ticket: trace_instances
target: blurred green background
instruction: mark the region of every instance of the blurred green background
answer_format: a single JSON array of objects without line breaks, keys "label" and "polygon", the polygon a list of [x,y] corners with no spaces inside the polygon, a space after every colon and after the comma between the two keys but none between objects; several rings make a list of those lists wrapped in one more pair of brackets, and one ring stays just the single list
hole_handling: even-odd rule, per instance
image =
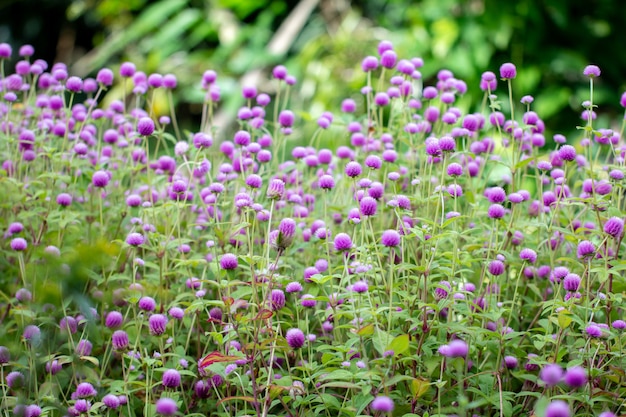
[{"label": "blurred green background", "polygon": [[[91,76],[104,65],[116,70],[123,61],[133,61],[144,72],[174,73],[180,80],[176,95],[177,112],[183,126],[192,131],[199,118],[203,94],[199,88],[201,75],[207,68],[218,71],[223,100],[223,119],[230,122],[242,103],[240,92],[242,78],[257,84],[260,90],[271,92],[274,86],[269,76],[274,65],[283,63],[299,81],[292,97],[291,108],[314,118],[325,110],[338,111],[342,98],[356,94],[365,81],[359,67],[363,56],[376,53],[376,46],[381,39],[391,40],[400,58],[422,57],[426,64],[421,70],[426,84],[432,84],[438,70],[446,68],[467,82],[472,100],[459,103],[468,110],[476,110],[483,95],[478,88],[481,72],[488,70],[496,72],[503,62],[513,61],[519,69],[514,85],[516,98],[529,93],[536,98],[533,107],[546,122],[548,138],[555,133],[575,134],[583,100],[588,99],[588,84],[581,74],[585,65],[592,63],[601,67],[603,73],[596,85],[595,103],[599,105],[600,118],[595,126],[618,128],[623,109],[619,108],[619,98],[625,86],[626,54],[621,53],[626,27],[626,13],[621,13],[622,0],[524,0],[518,1],[484,0],[424,0],[420,1],[390,0],[349,1],[345,0],[101,0],[16,0],[0,3],[0,40],[11,43],[16,53],[19,44],[29,43],[35,46],[37,58],[68,63],[72,75]],[[505,94],[504,83],[499,83],[498,93]]]}]

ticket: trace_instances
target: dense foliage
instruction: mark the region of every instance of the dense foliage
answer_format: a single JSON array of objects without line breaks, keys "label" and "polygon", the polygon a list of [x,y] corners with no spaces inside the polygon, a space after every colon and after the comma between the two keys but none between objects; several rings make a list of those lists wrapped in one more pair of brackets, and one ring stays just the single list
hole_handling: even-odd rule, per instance
[{"label": "dense foliage", "polygon": [[[143,73],[131,61],[98,71],[95,79],[71,76],[65,65],[34,60],[32,46],[21,47],[15,72],[3,66],[1,111],[0,229],[4,231],[0,264],[0,378],[3,413],[33,417],[41,415],[294,415],[482,415],[611,416],[622,412],[625,393],[623,317],[624,146],[623,131],[598,124],[594,87],[602,77],[598,66],[585,66],[577,80],[589,89],[576,135],[547,137],[545,124],[530,95],[521,96],[511,87],[524,70],[508,62],[481,75],[478,96],[467,96],[468,84],[442,68],[431,85],[422,79],[422,58],[400,55],[389,41],[382,41],[376,53],[359,60],[360,87],[308,121],[296,116],[288,96],[301,87],[284,66],[273,67],[272,96],[249,84],[236,93],[246,103],[236,111],[237,131],[218,145],[214,116],[224,98],[217,72],[206,69],[199,82],[203,99],[200,122],[192,133],[179,129],[175,111],[160,117],[154,112],[153,98],[185,88],[173,74]],[[112,88],[125,93],[104,105],[100,97]],[[14,55],[9,44],[0,44],[1,64]],[[480,111],[465,112],[455,105],[464,100]],[[331,150],[320,143],[348,142]],[[626,95],[612,98],[626,108]]]}]

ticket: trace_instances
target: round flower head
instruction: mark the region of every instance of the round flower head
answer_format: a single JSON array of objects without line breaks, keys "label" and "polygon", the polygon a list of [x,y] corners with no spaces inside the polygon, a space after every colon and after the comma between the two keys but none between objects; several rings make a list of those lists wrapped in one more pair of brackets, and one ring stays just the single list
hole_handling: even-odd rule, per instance
[{"label": "round flower head", "polygon": [[10,353],[7,347],[3,346],[0,346],[0,366],[6,364],[10,361]]},{"label": "round flower head", "polygon": [[569,406],[565,401],[559,400],[553,400],[546,408],[545,413],[545,417],[571,417],[571,414]]},{"label": "round flower head", "polygon": [[238,261],[237,256],[233,254],[227,253],[222,256],[220,260],[220,265],[222,269],[228,270],[232,270],[237,268],[238,266]]},{"label": "round flower head", "polygon": [[94,396],[98,393],[97,392],[91,383],[86,382],[82,382],[84,383],[80,383],[77,387],[76,392],[77,397],[82,398],[86,398]]},{"label": "round flower head", "polygon": [[598,338],[602,336],[602,330],[598,325],[594,324],[591,324],[586,327],[585,331],[589,336],[594,338]]},{"label": "round flower head", "polygon": [[339,252],[343,251],[347,251],[351,249],[352,247],[352,241],[349,235],[345,233],[339,233],[335,236],[334,241],[334,246],[335,250]]},{"label": "round flower head", "polygon": [[149,323],[150,333],[154,335],[160,335],[164,333],[168,321],[167,317],[161,314],[152,314],[149,319]]},{"label": "round flower head", "polygon": [[152,297],[146,296],[139,298],[138,306],[141,310],[149,312],[154,311],[156,304],[155,300]]},{"label": "round flower head", "polygon": [[173,388],[180,386],[181,382],[181,375],[177,370],[173,369],[167,369],[163,374],[162,378],[162,382],[164,387]]},{"label": "round flower head", "polygon": [[293,349],[299,349],[304,345],[305,337],[304,333],[300,329],[294,328],[287,331],[286,335],[286,339],[289,346]]},{"label": "round flower head", "polygon": [[22,251],[26,250],[27,246],[27,241],[23,238],[19,238],[19,237],[11,240],[10,246],[12,250],[17,251]]},{"label": "round flower head", "polygon": [[72,197],[70,194],[66,193],[60,193],[57,197],[57,204],[63,207],[66,207],[71,205],[72,201]]},{"label": "round flower head", "polygon": [[510,63],[505,63],[501,65],[500,70],[500,77],[503,79],[514,79],[516,76],[516,68],[514,64]]},{"label": "round flower head", "polygon": [[499,260],[495,260],[491,261],[488,267],[489,273],[497,276],[503,274],[505,270],[505,266],[503,262]]},{"label": "round flower head", "polygon": [[581,278],[580,276],[576,274],[570,273],[571,274],[567,274],[563,280],[563,286],[565,290],[572,292],[578,291],[581,282]]},{"label": "round flower head", "polygon": [[334,178],[330,175],[325,175],[327,174],[323,175],[319,178],[318,183],[320,188],[326,190],[330,190],[334,188],[335,187],[335,183]]},{"label": "round flower head", "polygon": [[539,378],[544,382],[546,386],[552,386],[556,385],[560,382],[563,377],[563,370],[560,365],[556,364],[547,364],[540,370]]},{"label": "round flower head", "polygon": [[114,75],[113,71],[107,68],[103,68],[97,73],[96,80],[99,83],[105,86],[111,86],[113,82],[114,76]]},{"label": "round flower head", "polygon": [[178,412],[178,407],[176,401],[170,398],[166,397],[162,397],[157,401],[156,406],[156,413],[166,417],[170,417],[174,415]]},{"label": "round flower head", "polygon": [[24,384],[25,379],[23,374],[17,371],[12,371],[6,375],[6,383],[9,388],[13,389],[17,389],[21,388]]},{"label": "round flower head", "polygon": [[275,242],[276,248],[280,250],[283,250],[290,246],[294,239],[296,230],[296,221],[290,218],[284,218],[280,223],[278,229],[278,235]]},{"label": "round flower head", "polygon": [[132,233],[131,233],[127,236],[126,243],[130,245],[131,246],[139,246],[144,243],[144,237],[143,235],[139,233],[134,232]]},{"label": "round flower head", "polygon": [[375,398],[370,405],[374,411],[381,411],[387,413],[393,411],[394,407],[393,400],[385,395],[380,395]]},{"label": "round flower head", "polygon": [[577,248],[577,255],[578,259],[587,259],[592,258],[595,252],[595,245],[591,242],[587,240],[580,242]]},{"label": "round flower head", "polygon": [[369,288],[367,282],[363,281],[358,281],[352,285],[352,291],[356,292],[357,293],[363,293],[367,292]]},{"label": "round flower head", "polygon": [[604,226],[604,232],[610,236],[617,239],[622,235],[624,227],[624,221],[620,218],[616,217],[612,217],[608,220],[607,220]]},{"label": "round flower head", "polygon": [[83,356],[90,356],[92,351],[93,345],[89,340],[83,339],[79,341],[79,342],[76,346],[75,350],[78,355]]},{"label": "round flower head", "polygon": [[112,345],[115,350],[124,350],[128,348],[129,344],[129,339],[128,335],[125,331],[121,330],[116,330],[112,335]]},{"label": "round flower head", "polygon": [[12,47],[7,43],[0,43],[0,59],[7,59],[11,57],[12,51]]},{"label": "round flower head", "polygon": [[301,292],[302,290],[302,286],[299,282],[295,282],[295,281],[287,284],[286,288],[285,286],[285,291],[288,293],[292,293]]},{"label": "round flower head", "polygon": [[272,179],[268,187],[266,195],[269,199],[273,199],[277,200],[281,199],[285,191],[285,184],[282,180],[278,179]]},{"label": "round flower head", "polygon": [[352,178],[356,177],[360,175],[361,175],[362,171],[361,165],[357,162],[355,161],[351,161],[346,165],[345,170],[346,175]]},{"label": "round flower head", "polygon": [[118,397],[116,395],[110,394],[106,394],[102,399],[103,404],[108,408],[111,409],[116,409],[120,406],[120,402]]},{"label": "round flower head", "polygon": [[388,247],[395,247],[399,245],[401,240],[401,238],[398,232],[394,230],[387,230],[382,234],[381,241],[382,245]]},{"label": "round flower head", "polygon": [[535,263],[537,259],[537,255],[535,251],[531,249],[527,248],[520,250],[520,259],[521,259],[530,263]]},{"label": "round flower head", "polygon": [[378,60],[376,57],[372,56],[368,56],[363,59],[361,66],[363,71],[365,72],[369,72],[375,70],[378,66]]},{"label": "round flower head", "polygon": [[564,145],[559,148],[558,155],[562,160],[567,161],[574,161],[576,158],[576,150],[573,146],[569,145]]},{"label": "round flower head", "polygon": [[[626,321],[622,320],[616,320],[612,322],[612,326],[613,328],[618,330],[622,330],[626,329]],[[2,363],[0,360],[0,364]]]},{"label": "round flower head", "polygon": [[446,356],[453,357],[460,357],[464,358],[468,355],[469,349],[468,345],[464,340],[456,339],[451,341],[448,345],[447,354]]},{"label": "round flower head", "polygon": [[279,310],[285,306],[286,301],[285,296],[283,291],[279,289],[273,289],[270,295],[270,305],[272,310],[275,311]]},{"label": "round flower head", "polygon": [[512,356],[505,356],[503,361],[504,365],[507,369],[513,369],[517,368],[518,364],[518,361],[516,357]]},{"label": "round flower head", "polygon": [[495,219],[499,219],[505,216],[505,209],[502,205],[498,204],[492,204],[488,209],[487,213],[490,218]]},{"label": "round flower head", "polygon": [[140,118],[137,124],[137,131],[140,135],[145,136],[149,136],[153,133],[155,129],[155,125],[153,120],[151,118],[147,117],[143,117],[141,118]]},{"label": "round flower head", "polygon": [[564,380],[567,385],[573,388],[579,388],[584,386],[587,382],[587,373],[585,369],[579,366],[575,366],[568,369],[565,374]]},{"label": "round flower head", "polygon": [[601,72],[599,67],[595,65],[587,65],[584,69],[582,74],[590,78],[595,78],[600,76]]},{"label": "round flower head", "polygon": [[95,171],[92,177],[92,183],[95,187],[102,188],[106,187],[108,184],[110,180],[109,175],[107,172],[103,171]]},{"label": "round flower head", "polygon": [[284,110],[279,113],[278,120],[279,124],[283,127],[292,127],[294,122],[295,116],[293,112],[289,110]]},{"label": "round flower head", "polygon": [[377,203],[375,199],[371,197],[363,197],[360,202],[360,212],[362,215],[367,217],[375,215],[377,210]]}]

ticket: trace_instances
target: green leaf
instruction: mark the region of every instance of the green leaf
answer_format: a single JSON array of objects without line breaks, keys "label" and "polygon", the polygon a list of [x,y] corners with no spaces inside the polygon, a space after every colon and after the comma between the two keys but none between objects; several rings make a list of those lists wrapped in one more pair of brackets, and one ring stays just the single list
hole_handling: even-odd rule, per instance
[{"label": "green leaf", "polygon": [[399,355],[405,352],[409,347],[409,341],[410,339],[408,334],[404,334],[394,338],[391,343],[387,346],[386,351],[390,350],[394,350],[395,355]]},{"label": "green leaf", "polygon": [[572,320],[571,316],[567,310],[561,310],[558,314],[558,319],[557,317],[558,324],[561,329],[565,329],[566,328],[571,324]]}]

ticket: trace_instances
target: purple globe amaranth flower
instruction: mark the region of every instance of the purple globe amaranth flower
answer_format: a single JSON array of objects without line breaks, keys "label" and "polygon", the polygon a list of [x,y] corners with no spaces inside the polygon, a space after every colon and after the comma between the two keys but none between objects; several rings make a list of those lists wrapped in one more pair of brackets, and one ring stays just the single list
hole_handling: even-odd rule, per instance
[{"label": "purple globe amaranth flower", "polygon": [[529,248],[525,248],[520,251],[520,259],[527,262],[531,263],[535,263],[537,259],[537,255],[535,251]]},{"label": "purple globe amaranth flower", "polygon": [[567,291],[574,292],[578,291],[581,282],[581,278],[578,274],[568,273],[563,280],[563,286]]},{"label": "purple globe amaranth flower", "polygon": [[556,364],[547,364],[540,370],[539,378],[544,382],[546,386],[553,386],[558,384],[562,380],[563,376],[563,370],[560,365]]},{"label": "purple globe amaranth flower", "polygon": [[582,74],[590,78],[595,78],[600,76],[601,75],[601,71],[599,67],[595,65],[587,65],[584,69]]},{"label": "purple globe amaranth flower", "polygon": [[358,293],[363,293],[367,292],[369,288],[367,282],[365,281],[358,281],[352,285],[352,291]]},{"label": "purple globe amaranth flower", "polygon": [[439,282],[437,287],[434,292],[434,296],[436,300],[439,300],[447,298],[451,290],[451,286],[449,282],[447,281],[443,281]]},{"label": "purple globe amaranth flower", "polygon": [[460,339],[456,339],[451,341],[448,345],[448,357],[460,357],[464,358],[467,357],[469,350],[468,344],[464,341]]},{"label": "purple globe amaranth flower", "polygon": [[351,238],[348,234],[344,233],[339,233],[335,236],[334,241],[334,245],[335,251],[341,252],[350,250],[352,247],[352,242]]},{"label": "purple globe amaranth flower", "polygon": [[364,216],[368,217],[373,216],[376,214],[377,208],[377,202],[374,198],[370,197],[363,197],[360,202],[360,213]]},{"label": "purple globe amaranth flower", "polygon": [[1,366],[8,363],[10,360],[10,353],[8,348],[4,346],[0,346],[0,366]]},{"label": "purple globe amaranth flower", "polygon": [[128,335],[125,331],[121,330],[116,330],[112,335],[112,343],[113,349],[118,350],[125,350],[128,348],[129,344],[129,339]]},{"label": "purple globe amaranth flower", "polygon": [[150,136],[153,132],[154,134],[154,122],[151,118],[147,117],[142,117],[137,123],[137,132],[142,136]]},{"label": "purple globe amaranth flower", "polygon": [[278,200],[281,199],[285,191],[285,184],[282,180],[278,179],[272,179],[268,187],[266,195],[270,199]]},{"label": "purple globe amaranth flower", "polygon": [[504,366],[508,369],[513,369],[517,368],[518,364],[518,360],[516,357],[512,356],[505,356],[503,360],[503,362]]},{"label": "purple globe amaranth flower", "polygon": [[228,253],[223,255],[222,256],[220,260],[220,265],[222,269],[228,270],[232,270],[237,268],[238,266],[238,261],[237,256],[233,254]]},{"label": "purple globe amaranth flower", "polygon": [[275,244],[276,248],[280,250],[284,250],[291,245],[295,237],[296,229],[296,221],[290,218],[284,218],[280,223],[278,229],[278,235],[276,239]]},{"label": "purple globe amaranth flower", "polygon": [[585,332],[591,337],[596,338],[600,338],[602,335],[602,330],[598,325],[594,324],[590,324],[585,328]]},{"label": "purple globe amaranth flower", "polygon": [[361,166],[358,162],[354,161],[350,161],[352,162],[348,162],[345,168],[345,172],[348,177],[354,178],[362,174],[362,170]]},{"label": "purple globe amaranth flower", "polygon": [[[622,320],[616,320],[611,323],[613,328],[618,330],[622,330],[626,329],[626,321]],[[0,363],[2,363],[1,360]]]},{"label": "purple globe amaranth flower", "polygon": [[127,236],[126,243],[131,246],[139,246],[143,244],[145,239],[143,235],[139,233],[135,232],[134,232],[132,233],[131,233]]},{"label": "purple globe amaranth flower", "polygon": [[283,127],[292,127],[295,119],[295,116],[293,112],[289,110],[284,110],[279,113],[278,120],[279,124]]},{"label": "purple globe amaranth flower", "polygon": [[300,298],[300,302],[303,307],[308,308],[312,308],[316,306],[316,301],[314,296],[310,294],[305,294]]},{"label": "purple globe amaranth flower", "polygon": [[164,387],[173,388],[180,386],[181,382],[181,375],[177,370],[173,369],[167,369],[163,374],[162,379],[162,383]]},{"label": "purple globe amaranth flower", "polygon": [[178,407],[176,401],[170,398],[166,397],[161,397],[156,403],[156,413],[166,417],[170,417],[175,415],[178,411]]},{"label": "purple globe amaranth flower", "polygon": [[385,231],[384,231],[381,238],[381,242],[383,246],[390,247],[395,247],[399,245],[401,240],[400,234],[395,230],[390,229]]},{"label": "purple globe amaranth flower", "polygon": [[604,225],[604,232],[613,238],[618,239],[622,236],[624,227],[624,221],[620,218],[616,217],[612,217],[606,221]]},{"label": "purple globe amaranth flower", "polygon": [[92,176],[92,183],[95,187],[102,188],[106,187],[108,184],[110,180],[109,174],[107,172],[103,171],[99,170],[101,171],[96,171]]},{"label": "purple globe amaranth flower", "polygon": [[285,295],[283,291],[279,289],[273,289],[270,295],[270,306],[273,311],[275,311],[279,310],[285,306],[286,300]]},{"label": "purple globe amaranth flower", "polygon": [[302,286],[299,282],[295,282],[295,281],[287,284],[286,288],[285,286],[285,291],[288,293],[292,293],[301,292],[302,290]]},{"label": "purple globe amaranth flower", "polygon": [[387,396],[379,395],[371,402],[370,406],[374,411],[378,411],[387,413],[394,410],[394,403],[391,398]]},{"label": "purple globe amaranth flower", "polygon": [[26,240],[23,238],[19,237],[11,240],[10,245],[11,249],[15,251],[22,251],[26,250],[28,245]]},{"label": "purple globe amaranth flower", "polygon": [[585,369],[579,366],[575,366],[566,370],[564,378],[565,383],[569,386],[573,388],[578,388],[582,387],[586,384],[588,379],[587,377],[587,373]]},{"label": "purple globe amaranth flower", "polygon": [[305,340],[305,335],[301,330],[296,328],[291,328],[293,329],[288,330],[286,334],[286,339],[289,346],[293,349],[297,349],[301,348],[304,344]]},{"label": "purple globe amaranth flower", "polygon": [[140,298],[138,302],[138,306],[141,310],[149,312],[154,311],[156,304],[155,300],[152,297],[146,296]]},{"label": "purple globe amaranth flower", "polygon": [[565,401],[561,400],[554,400],[545,408],[545,417],[571,417],[571,413],[569,405]]},{"label": "purple globe amaranth flower", "polygon": [[573,146],[569,145],[563,145],[559,148],[558,155],[562,160],[567,161],[574,161],[576,158],[576,154],[577,156],[576,150]]},{"label": "purple globe amaranth flower", "polygon": [[113,82],[114,76],[114,75],[113,71],[107,68],[103,68],[98,71],[96,78],[96,81],[101,84],[105,86],[111,86]]},{"label": "purple globe amaranth flower", "polygon": [[503,218],[506,212],[505,208],[502,205],[498,204],[492,204],[488,209],[487,213],[490,218],[494,219],[498,219]]},{"label": "purple globe amaranth flower", "polygon": [[330,190],[334,188],[335,187],[335,183],[334,178],[330,175],[325,174],[320,177],[318,181],[318,184],[320,188],[326,190]]},{"label": "purple globe amaranth flower", "polygon": [[106,394],[102,399],[103,404],[108,408],[111,409],[117,409],[120,405],[120,401],[118,397],[118,396],[111,394]]},{"label": "purple globe amaranth flower", "polygon": [[79,341],[79,342],[76,346],[75,350],[78,355],[83,356],[90,356],[92,351],[93,345],[89,340],[83,339]]},{"label": "purple globe amaranth flower", "polygon": [[372,56],[368,56],[364,58],[362,62],[361,67],[364,72],[369,72],[374,70],[377,69],[378,65],[378,60],[376,57]]},{"label": "purple globe amaranth flower", "polygon": [[57,204],[63,207],[67,207],[71,205],[72,203],[72,197],[70,194],[66,193],[61,193],[57,195]]},{"label": "purple globe amaranth flower", "polygon": [[12,371],[6,375],[6,382],[7,386],[11,389],[17,389],[21,388],[24,384],[25,380],[24,376],[21,372],[17,371]]},{"label": "purple globe amaranth flower", "polygon": [[91,383],[85,382],[81,382],[77,387],[76,392],[76,396],[79,398],[86,398],[96,396],[97,392]]},{"label": "purple globe amaranth flower", "polygon": [[586,240],[579,242],[577,249],[577,255],[578,259],[586,260],[591,259],[594,255],[596,250],[595,245],[590,241]]},{"label": "purple globe amaranth flower", "polygon": [[496,276],[501,275],[503,274],[505,270],[505,266],[503,262],[499,260],[494,260],[492,261],[491,261],[488,267],[489,273]]},{"label": "purple globe amaranth flower", "polygon": [[149,323],[150,333],[154,335],[160,335],[164,333],[167,325],[168,320],[167,317],[161,314],[152,314],[149,319]]},{"label": "purple globe amaranth flower", "polygon": [[500,70],[500,76],[501,78],[506,80],[510,79],[514,79],[516,76],[516,68],[514,64],[510,63],[505,63],[501,65]]}]

